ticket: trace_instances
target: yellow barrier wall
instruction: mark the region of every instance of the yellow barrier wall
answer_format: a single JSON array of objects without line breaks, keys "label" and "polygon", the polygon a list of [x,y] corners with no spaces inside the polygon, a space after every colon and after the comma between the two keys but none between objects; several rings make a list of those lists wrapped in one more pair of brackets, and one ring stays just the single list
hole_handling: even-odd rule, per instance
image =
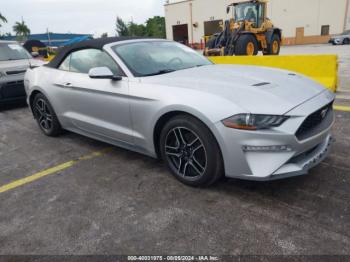
[{"label": "yellow barrier wall", "polygon": [[283,69],[293,71],[307,76],[322,84],[333,92],[337,92],[338,78],[338,57],[335,55],[295,55],[291,56],[240,56],[208,57],[214,64],[230,64],[253,65],[270,67]]}]

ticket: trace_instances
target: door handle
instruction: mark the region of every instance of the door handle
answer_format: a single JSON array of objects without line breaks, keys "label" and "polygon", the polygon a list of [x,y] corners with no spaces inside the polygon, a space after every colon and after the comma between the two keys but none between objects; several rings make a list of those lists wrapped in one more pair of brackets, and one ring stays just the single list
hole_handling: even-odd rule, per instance
[{"label": "door handle", "polygon": [[72,87],[72,83],[67,82],[65,83],[56,83],[55,85],[59,87],[65,88],[69,88]]}]

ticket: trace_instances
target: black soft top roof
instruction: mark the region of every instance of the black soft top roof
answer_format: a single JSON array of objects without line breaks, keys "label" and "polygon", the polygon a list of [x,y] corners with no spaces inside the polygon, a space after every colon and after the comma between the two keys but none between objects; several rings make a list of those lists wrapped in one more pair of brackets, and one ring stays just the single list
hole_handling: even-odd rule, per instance
[{"label": "black soft top roof", "polygon": [[58,53],[53,60],[49,61],[51,62],[45,65],[52,68],[58,68],[63,61],[71,52],[84,49],[102,49],[107,44],[115,42],[125,41],[130,40],[145,39],[147,38],[133,37],[109,37],[105,38],[101,38],[83,41],[64,47],[58,51]]}]

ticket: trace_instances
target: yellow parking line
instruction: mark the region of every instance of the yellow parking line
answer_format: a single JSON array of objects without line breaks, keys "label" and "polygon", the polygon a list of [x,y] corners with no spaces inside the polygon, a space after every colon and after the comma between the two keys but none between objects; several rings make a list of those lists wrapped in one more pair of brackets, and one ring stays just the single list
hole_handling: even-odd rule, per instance
[{"label": "yellow parking line", "polygon": [[91,159],[101,156],[111,149],[112,148],[106,148],[106,149],[88,154],[90,155],[83,156],[75,160],[72,160],[56,166],[42,171],[22,179],[17,180],[5,185],[1,186],[0,187],[0,193],[3,193],[21,186],[35,181],[49,175],[52,175],[59,172],[69,168],[73,166],[82,161],[90,160]]},{"label": "yellow parking line", "polygon": [[334,109],[338,111],[343,111],[350,112],[350,107],[348,106],[334,106]]}]

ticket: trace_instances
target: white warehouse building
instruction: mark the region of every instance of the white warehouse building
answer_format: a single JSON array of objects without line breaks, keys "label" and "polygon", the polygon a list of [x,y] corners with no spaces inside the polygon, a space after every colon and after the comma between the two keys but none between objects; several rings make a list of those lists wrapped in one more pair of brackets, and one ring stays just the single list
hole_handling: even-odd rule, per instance
[{"label": "white warehouse building", "polygon": [[[324,43],[328,42],[330,35],[338,34],[350,28],[350,0],[270,0],[268,4],[267,15],[273,22],[275,26],[282,29],[285,44],[301,44]],[[165,10],[166,28],[167,38],[173,40],[192,45],[197,45],[204,42],[204,36],[208,36],[220,30],[220,23],[231,17],[226,12],[226,7],[233,2],[237,2],[237,0],[167,0],[164,6]]]}]

